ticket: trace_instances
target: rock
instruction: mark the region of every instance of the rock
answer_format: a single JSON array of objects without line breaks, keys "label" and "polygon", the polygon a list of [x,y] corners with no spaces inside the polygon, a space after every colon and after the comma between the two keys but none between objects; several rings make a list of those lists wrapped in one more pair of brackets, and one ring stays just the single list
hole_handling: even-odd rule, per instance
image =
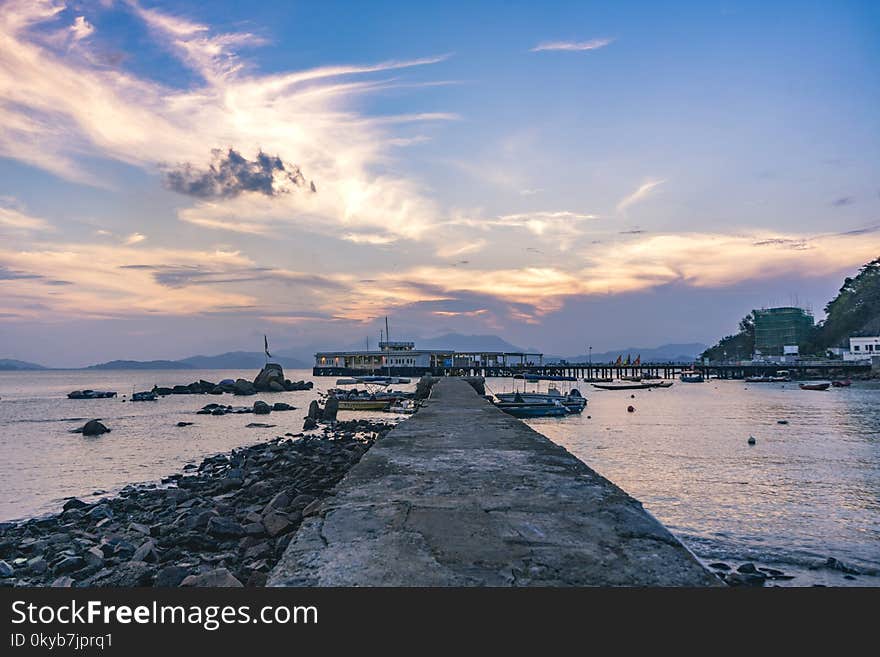
[{"label": "rock", "polygon": [[767,567],[759,567],[759,570],[767,575],[772,578],[776,578],[785,574],[784,572],[779,570]]},{"label": "rock", "polygon": [[179,585],[182,587],[243,587],[242,583],[232,575],[232,574],[227,568],[219,568],[202,574],[196,575],[190,575],[184,578]]},{"label": "rock", "polygon": [[306,431],[312,430],[318,427],[318,423],[315,419],[310,417],[306,417],[303,426],[303,430]]},{"label": "rock", "polygon": [[94,520],[103,519],[113,519],[113,513],[108,505],[103,503],[95,506],[86,513],[86,516]]},{"label": "rock", "polygon": [[312,515],[316,515],[320,511],[321,505],[321,499],[316,499],[308,504],[302,511],[302,517],[308,517]]},{"label": "rock", "polygon": [[261,587],[265,586],[268,578],[268,573],[256,571],[253,571],[249,576],[245,586],[250,587]]},{"label": "rock", "polygon": [[284,392],[285,388],[283,384],[275,380],[270,381],[267,387],[268,391],[275,392]]},{"label": "rock", "polygon": [[69,498],[64,504],[62,508],[65,512],[73,509],[78,509],[89,506],[88,504],[76,498]]},{"label": "rock", "polygon": [[860,571],[854,568],[849,566],[833,557],[828,557],[823,566],[830,569],[837,570],[844,573],[852,575],[856,575],[860,574]]},{"label": "rock", "polygon": [[154,563],[158,561],[158,556],[156,552],[156,546],[152,540],[147,540],[138,547],[134,552],[131,558],[131,561],[151,563]]},{"label": "rock", "polygon": [[98,420],[94,419],[89,421],[82,427],[81,432],[84,436],[92,436],[101,435],[111,431],[107,427]]},{"label": "rock", "polygon": [[750,436],[747,441],[749,445],[754,445],[756,444],[756,440],[754,436]]},{"label": "rock", "polygon": [[270,413],[272,409],[266,402],[262,401],[255,401],[253,407],[253,413],[260,415],[265,415]]},{"label": "rock", "polygon": [[178,566],[168,566],[160,570],[157,574],[155,578],[154,586],[159,587],[176,587],[191,573],[188,569]]},{"label": "rock", "polygon": [[635,412],[635,408],[631,405],[630,404],[627,408],[627,412],[631,413]]},{"label": "rock", "polygon": [[48,571],[48,564],[42,555],[38,555],[28,560],[27,565],[29,571],[34,574],[41,575]]},{"label": "rock", "polygon": [[148,536],[151,534],[151,529],[146,525],[139,523],[135,522],[131,522],[128,526],[128,530],[132,531]]},{"label": "rock", "polygon": [[272,428],[278,426],[273,424],[258,423],[254,422],[256,423],[250,423],[246,425],[246,428]]},{"label": "rock", "polygon": [[247,536],[260,536],[265,534],[265,528],[261,522],[252,522],[244,525],[244,531]]},{"label": "rock", "polygon": [[99,568],[103,566],[105,558],[103,552],[100,548],[95,546],[88,549],[83,556],[86,565]]},{"label": "rock", "polygon": [[12,566],[5,561],[0,560],[0,578],[11,578],[14,574],[14,570]]},{"label": "rock", "polygon": [[148,586],[153,583],[154,571],[147,563],[136,561],[127,561],[111,569],[101,571],[89,581],[89,586],[108,587],[131,587]]},{"label": "rock", "polygon": [[733,572],[724,575],[724,579],[727,584],[731,586],[763,586],[766,580],[765,576],[761,574],[743,573]]},{"label": "rock", "polygon": [[263,516],[262,523],[266,529],[266,531],[270,536],[275,537],[291,528],[291,523],[289,517],[285,514],[275,511],[271,511]]},{"label": "rock", "polygon": [[66,556],[54,566],[53,573],[57,574],[61,574],[78,570],[84,566],[85,562],[83,558],[76,556]]},{"label": "rock", "polygon": [[246,396],[256,394],[256,389],[252,383],[244,379],[237,379],[233,386],[233,395]]},{"label": "rock", "polygon": [[253,387],[259,391],[267,391],[271,390],[271,384],[276,383],[280,389],[279,391],[284,391],[284,378],[283,369],[281,365],[276,363],[267,363],[262,369],[253,382]]},{"label": "rock", "polygon": [[273,509],[282,510],[290,504],[292,500],[290,496],[287,492],[282,491],[276,494],[267,504],[267,510]]},{"label": "rock", "polygon": [[62,576],[57,578],[51,583],[51,587],[56,588],[68,588],[73,587],[75,583],[74,579],[68,576]]},{"label": "rock", "polygon": [[315,420],[321,419],[321,408],[316,400],[312,400],[309,405],[307,414],[307,418]]},{"label": "rock", "polygon": [[191,422],[187,422],[181,421],[176,424],[177,427],[184,427],[191,426],[195,423]]},{"label": "rock", "polygon": [[244,555],[244,559],[249,560],[258,560],[270,556],[273,550],[269,542],[261,542],[245,550]]},{"label": "rock", "polygon": [[295,407],[289,404],[282,402],[274,402],[272,409],[274,411],[288,411],[295,410]]},{"label": "rock", "polygon": [[222,537],[240,537],[245,534],[245,530],[240,524],[229,518],[219,516],[215,516],[208,521],[207,528],[207,532],[213,536]]},{"label": "rock", "polygon": [[727,564],[722,562],[709,563],[709,567],[716,570],[726,571],[730,571],[731,567]]},{"label": "rock", "polygon": [[337,397],[331,396],[326,400],[322,415],[322,420],[331,423],[336,421],[339,404]]},{"label": "rock", "polygon": [[759,573],[756,567],[753,563],[749,562],[744,564],[737,568],[737,572],[747,574]]}]

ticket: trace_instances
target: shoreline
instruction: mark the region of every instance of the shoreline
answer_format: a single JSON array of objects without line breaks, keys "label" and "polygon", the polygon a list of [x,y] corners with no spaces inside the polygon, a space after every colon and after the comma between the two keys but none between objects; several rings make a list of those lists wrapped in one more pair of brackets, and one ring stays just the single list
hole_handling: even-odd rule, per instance
[{"label": "shoreline", "polygon": [[162,480],[168,487],[153,482],[129,484],[114,494],[91,503],[69,497],[61,512],[0,524],[0,586],[104,587],[109,586],[261,586],[299,526],[376,441],[396,423],[350,420],[323,427],[322,434],[291,434],[204,458],[199,465],[189,464]]}]

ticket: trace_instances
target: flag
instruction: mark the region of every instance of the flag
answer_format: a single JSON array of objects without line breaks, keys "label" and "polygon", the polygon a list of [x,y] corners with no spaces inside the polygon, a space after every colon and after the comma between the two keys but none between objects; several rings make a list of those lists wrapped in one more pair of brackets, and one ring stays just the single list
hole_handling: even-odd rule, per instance
[{"label": "flag", "polygon": [[271,358],[272,357],[268,349],[268,340],[266,335],[264,335],[264,348],[265,354],[267,358]]},{"label": "flag", "polygon": [[627,358],[624,364],[628,366],[629,364],[630,366],[630,353],[629,355],[628,353]]},{"label": "flag", "polygon": [[620,365],[622,364],[622,355],[619,355],[617,360],[615,364],[619,366]]},{"label": "flag", "polygon": [[639,364],[640,366],[640,354],[639,354],[633,364],[638,366]]}]

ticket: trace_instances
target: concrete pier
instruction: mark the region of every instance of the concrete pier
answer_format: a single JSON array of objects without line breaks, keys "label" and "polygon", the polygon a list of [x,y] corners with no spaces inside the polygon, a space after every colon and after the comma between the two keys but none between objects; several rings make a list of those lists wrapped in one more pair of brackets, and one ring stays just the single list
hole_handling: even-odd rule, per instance
[{"label": "concrete pier", "polygon": [[306,519],[268,580],[271,586],[701,586],[721,584],[640,503],[548,439],[485,401],[466,382],[446,377],[435,385],[426,406],[374,445],[312,517]]}]

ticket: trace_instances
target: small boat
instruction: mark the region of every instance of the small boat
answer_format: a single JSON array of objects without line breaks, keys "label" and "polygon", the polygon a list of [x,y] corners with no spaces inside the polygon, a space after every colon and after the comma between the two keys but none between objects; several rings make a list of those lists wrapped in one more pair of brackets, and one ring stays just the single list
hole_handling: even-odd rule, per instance
[{"label": "small boat", "polygon": [[660,387],[656,384],[650,383],[634,383],[612,384],[601,384],[593,383],[592,386],[598,389],[607,390],[631,390],[648,389],[654,387]]},{"label": "small boat", "polygon": [[523,378],[528,381],[578,381],[577,377],[554,375],[547,375],[525,374],[524,373]]},{"label": "small boat", "polygon": [[696,371],[692,370],[686,370],[682,371],[679,378],[681,382],[695,383],[698,382],[704,382],[705,380],[704,376],[700,373]]},{"label": "small boat", "polygon": [[576,389],[572,389],[568,394],[564,395],[554,387],[550,387],[547,393],[529,392],[500,393],[495,396],[503,402],[512,403],[518,401],[528,403],[547,403],[558,402],[562,404],[569,413],[581,413],[587,405],[587,399]]},{"label": "small boat", "polygon": [[515,417],[520,418],[551,417],[559,417],[568,415],[569,411],[560,403],[556,402],[542,403],[518,402],[508,402],[500,401],[495,403],[495,406],[504,412]]},{"label": "small boat", "polygon": [[385,410],[390,406],[392,400],[383,400],[379,399],[375,400],[365,399],[338,399],[338,410],[356,411]]},{"label": "small boat", "polygon": [[133,393],[131,397],[131,401],[155,401],[159,398],[156,392],[150,391],[144,391],[142,392],[137,392]]},{"label": "small boat", "polygon": [[852,384],[851,380],[847,379],[845,380],[835,380],[830,383],[834,387],[848,387]]},{"label": "small boat", "polygon": [[808,390],[825,391],[830,387],[831,383],[825,382],[820,383],[800,383],[799,385],[800,389],[804,390]]},{"label": "small boat", "polygon": [[659,382],[650,383],[648,387],[655,388],[668,388],[674,385],[674,381],[661,381]]},{"label": "small boat", "polygon": [[87,389],[79,391],[81,390],[74,391],[68,394],[68,399],[88,399],[109,398],[116,397],[118,394],[114,391],[96,391]]}]

